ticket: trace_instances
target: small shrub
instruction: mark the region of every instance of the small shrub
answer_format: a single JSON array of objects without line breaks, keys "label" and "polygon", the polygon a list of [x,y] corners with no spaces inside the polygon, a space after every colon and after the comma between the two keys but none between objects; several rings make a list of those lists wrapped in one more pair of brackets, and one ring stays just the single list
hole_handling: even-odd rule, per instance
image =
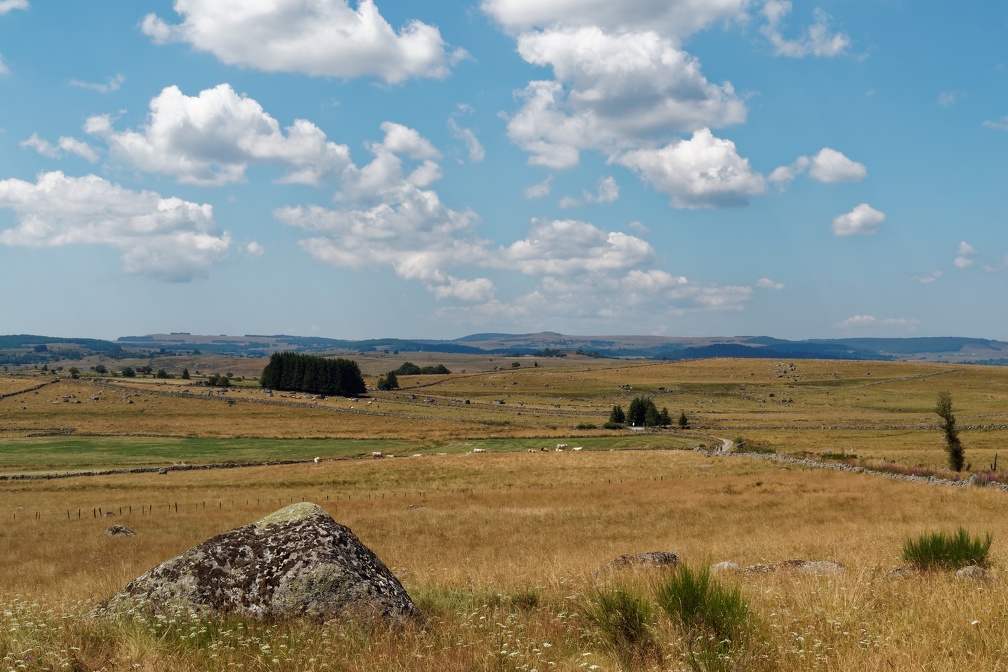
[{"label": "small shrub", "polygon": [[903,547],[903,560],[920,570],[943,569],[957,569],[970,565],[986,566],[988,562],[988,554],[993,540],[989,533],[982,539],[973,537],[961,526],[955,534],[947,535],[943,532],[937,532],[921,534],[917,539],[906,540]]},{"label": "small shrub", "polygon": [[688,646],[686,661],[692,670],[705,672],[753,669],[756,664],[753,631],[750,621],[749,608],[738,587],[728,588],[711,579],[709,569],[694,570],[683,564],[658,587],[656,598],[659,606],[678,625]]},{"label": "small shrub", "polygon": [[581,430],[594,430],[598,428],[595,424],[587,423],[581,423],[576,426],[576,429]]},{"label": "small shrub", "polygon": [[625,428],[624,424],[611,421],[607,421],[603,426],[604,429],[616,430]]},{"label": "small shrub", "polygon": [[651,602],[622,588],[598,590],[585,611],[585,616],[600,632],[606,644],[626,667],[632,667],[649,660],[658,659],[659,650],[653,634],[653,614]]},{"label": "small shrub", "polygon": [[672,619],[677,621],[689,631],[697,631],[712,635],[719,640],[738,640],[746,633],[748,622],[748,607],[738,587],[727,588],[712,580],[708,569],[694,570],[684,564],[678,567],[658,589],[656,597],[658,604]]}]

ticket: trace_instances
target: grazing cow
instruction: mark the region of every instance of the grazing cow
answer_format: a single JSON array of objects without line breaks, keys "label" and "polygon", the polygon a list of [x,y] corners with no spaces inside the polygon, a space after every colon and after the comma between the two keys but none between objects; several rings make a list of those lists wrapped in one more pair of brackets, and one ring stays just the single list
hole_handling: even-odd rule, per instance
[{"label": "grazing cow", "polygon": [[384,457],[382,452],[378,451],[376,451],[371,453],[372,458],[379,459]]},{"label": "grazing cow", "polygon": [[485,453],[486,451],[485,449],[481,448],[474,448],[472,452],[475,453]]},{"label": "grazing cow", "polygon": [[567,448],[568,444],[564,443],[559,443],[561,444],[557,444],[556,449],[558,450],[562,450],[566,448]]},{"label": "grazing cow", "polygon": [[579,446],[571,448],[574,451],[582,451],[583,449],[583,447]]},{"label": "grazing cow", "polygon": [[314,463],[317,464],[320,462],[320,458],[319,457],[315,457],[314,459]]}]

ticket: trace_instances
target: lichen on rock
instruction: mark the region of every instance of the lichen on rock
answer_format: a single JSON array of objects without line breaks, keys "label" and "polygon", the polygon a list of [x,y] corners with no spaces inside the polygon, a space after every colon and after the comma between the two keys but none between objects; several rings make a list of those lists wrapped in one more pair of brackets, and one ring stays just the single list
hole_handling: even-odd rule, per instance
[{"label": "lichen on rock", "polygon": [[347,528],[335,522],[323,508],[313,503],[298,503],[275,512],[257,522],[223,533],[148,571],[131,582],[99,608],[101,613],[112,614],[137,612],[172,613],[183,611],[200,615],[237,614],[260,618],[310,617],[324,619],[363,614],[391,620],[404,620],[420,616],[418,611],[402,585],[379,558]]}]

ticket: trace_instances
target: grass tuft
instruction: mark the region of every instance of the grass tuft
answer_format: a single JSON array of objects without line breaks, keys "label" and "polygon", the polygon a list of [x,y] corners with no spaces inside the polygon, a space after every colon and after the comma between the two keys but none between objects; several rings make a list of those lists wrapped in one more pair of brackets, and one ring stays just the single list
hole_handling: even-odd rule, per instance
[{"label": "grass tuft", "polygon": [[692,670],[709,672],[743,669],[751,669],[753,650],[751,644],[754,638],[749,608],[738,587],[728,588],[713,580],[707,567],[695,571],[684,563],[658,587],[656,598],[659,606],[681,629],[689,647],[686,660]]},{"label": "grass tuft", "polygon": [[993,539],[989,533],[983,538],[973,537],[961,526],[956,533],[949,535],[943,532],[935,532],[922,534],[915,539],[910,539],[905,542],[903,548],[903,559],[914,567],[922,570],[945,569],[957,569],[970,565],[987,566],[988,556]]},{"label": "grass tuft", "polygon": [[633,667],[659,658],[659,649],[653,633],[654,618],[651,602],[624,588],[607,589],[597,589],[593,598],[585,609],[585,616],[600,632],[606,645],[625,667]]}]

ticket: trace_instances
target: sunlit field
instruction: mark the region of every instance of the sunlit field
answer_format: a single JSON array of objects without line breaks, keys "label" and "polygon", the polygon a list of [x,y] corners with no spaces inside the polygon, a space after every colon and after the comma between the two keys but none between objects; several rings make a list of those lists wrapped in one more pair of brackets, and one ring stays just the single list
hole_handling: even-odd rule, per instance
[{"label": "sunlit field", "polygon": [[[553,670],[683,669],[870,670],[1004,670],[1008,656],[1008,604],[1005,581],[1006,491],[994,488],[929,484],[693,449],[740,438],[749,449],[835,464],[839,455],[905,467],[944,468],[945,458],[933,408],[938,391],[950,391],[972,470],[988,470],[1008,433],[1008,371],[996,368],[905,363],[720,360],[681,363],[520,360],[475,363],[448,376],[400,377],[401,390],[349,399],[311,399],[247,386],[212,395],[181,380],[65,379],[34,390],[51,376],[0,377],[0,403],[0,476],[62,474],[63,478],[0,481],[0,652],[6,669]],[[427,621],[395,628],[363,622],[259,622],[243,619],[95,620],[88,611],[139,574],[211,536],[300,501],[316,501],[384,559],[422,609]],[[731,560],[742,568],[799,559],[840,563],[839,572],[739,571],[713,575],[720,585],[741,590],[755,633],[746,648],[698,662],[694,637],[656,607],[656,588],[671,570],[607,569],[618,555],[671,550],[693,568]],[[960,528],[994,537],[985,580],[958,580],[953,572],[899,572],[903,542],[924,532]],[[619,590],[652,604],[647,646],[631,656],[590,617],[602,594]],[[627,407],[636,395],[649,395],[675,419],[685,411],[690,429],[603,430],[612,405]],[[137,536],[112,538],[103,533],[113,524],[129,526]],[[361,367],[370,377],[392,368],[377,359]],[[132,469],[139,472],[70,477],[73,472]],[[184,470],[227,463],[233,468]]]}]

